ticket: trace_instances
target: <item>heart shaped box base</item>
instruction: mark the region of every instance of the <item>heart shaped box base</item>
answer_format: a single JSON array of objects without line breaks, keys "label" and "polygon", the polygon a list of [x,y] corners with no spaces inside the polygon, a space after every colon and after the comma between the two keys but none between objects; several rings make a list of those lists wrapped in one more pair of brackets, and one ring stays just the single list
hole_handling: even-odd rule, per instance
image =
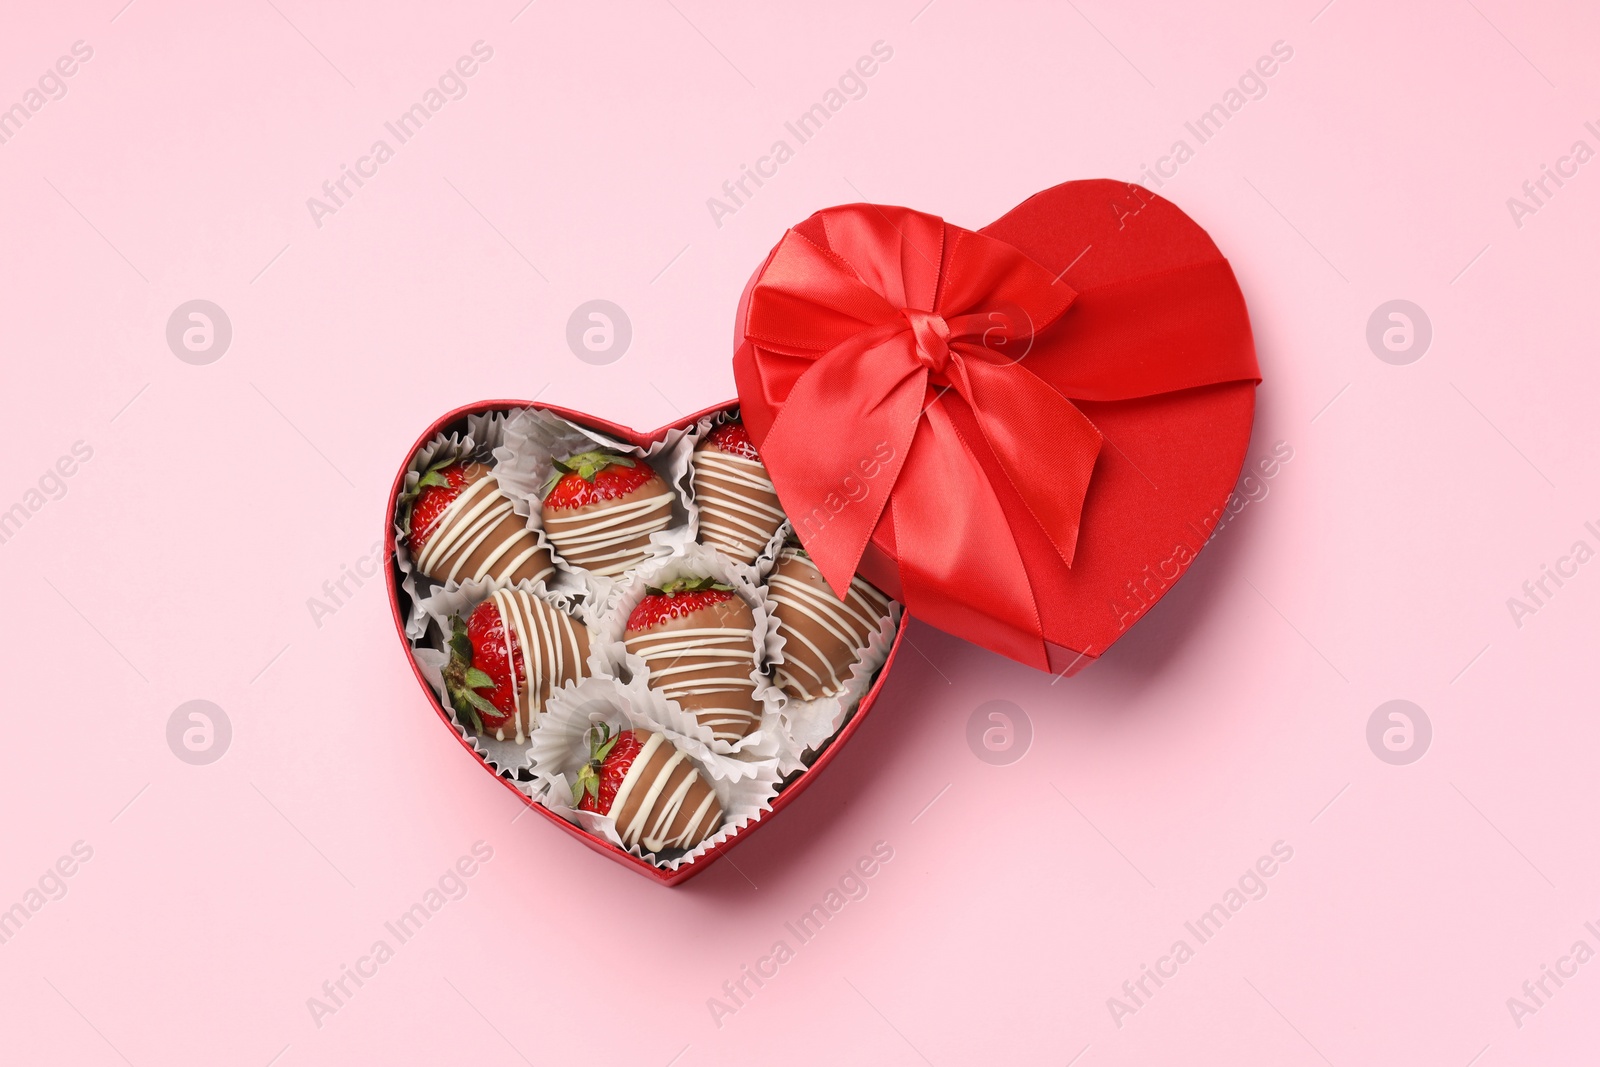
[{"label": "heart shaped box base", "polygon": [[[449,734],[478,762],[484,771],[536,813],[591,849],[663,885],[678,885],[701,872],[723,854],[767,823],[810,786],[864,721],[889,673],[910,617],[903,613],[886,659],[865,695],[840,729],[801,773],[789,780],[772,800],[770,809],[699,856],[672,869],[655,866],[578,827],[537,802],[489,765],[462,735],[418,667],[405,628],[409,597],[401,585],[402,575],[390,549],[386,580],[397,636],[418,683]],[[394,546],[395,512],[410,460],[425,444],[440,434],[464,428],[467,417],[507,409],[535,408],[642,448],[662,440],[671,430],[688,428],[702,417],[737,407],[737,400],[716,405],[647,433],[559,407],[518,400],[488,400],[459,408],[440,417],[411,446],[391,488],[383,535],[385,544]]]}]

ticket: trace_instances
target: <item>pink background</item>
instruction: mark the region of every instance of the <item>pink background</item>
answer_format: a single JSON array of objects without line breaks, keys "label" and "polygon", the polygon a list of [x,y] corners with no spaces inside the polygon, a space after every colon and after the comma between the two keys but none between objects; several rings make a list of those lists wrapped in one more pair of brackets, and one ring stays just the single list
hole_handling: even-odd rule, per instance
[{"label": "pink background", "polygon": [[[94,55],[0,147],[8,448],[0,504],[30,512],[4,544],[9,741],[0,755],[0,909],[19,902],[78,840],[94,854],[0,949],[0,1057],[15,1063],[974,1063],[1573,1064],[1594,1055],[1600,963],[1590,962],[1517,1023],[1506,1002],[1600,923],[1594,645],[1600,563],[1586,564],[1518,627],[1505,603],[1600,521],[1592,322],[1600,163],[1588,163],[1518,227],[1505,202],[1600,122],[1594,9],[1579,3],[1322,3],[982,5],[920,0],[781,13],[713,3],[364,5],[101,0],[8,20],[0,39],[0,107],[16,102],[80,39]],[[669,892],[594,856],[518,808],[442,730],[403,662],[380,584],[369,582],[319,620],[307,602],[372,551],[391,479],[414,435],[442,410],[489,396],[532,396],[649,428],[733,395],[728,345],[739,288],[784,227],[820,207],[861,199],[911,205],[978,227],[1036,190],[1075,177],[1137,178],[1277,40],[1294,55],[1161,190],[1205,226],[1232,261],[1251,307],[1264,374],[1252,460],[1284,441],[1294,455],[1132,634],[1080,676],[1058,682],[918,625],[865,728],[808,795],[692,884]],[[479,39],[494,50],[466,87],[319,228],[305,205]],[[715,224],[705,203],[881,39],[893,58],[738,211]],[[306,1005],[480,839],[494,858],[320,1028]],[[594,297],[621,304],[635,332],[623,359],[591,367],[567,349],[567,316]],[[1368,315],[1396,297],[1426,309],[1434,340],[1419,362],[1390,366],[1366,345]],[[234,733],[221,761],[191,767],[168,750],[167,718],[191,698],[219,704]],[[196,297],[225,309],[234,340],[211,365],[181,363],[164,340],[169,314]],[[1367,747],[1367,718],[1389,699],[1414,700],[1434,727],[1424,758],[1394,767]],[[1031,749],[1006,767],[981,762],[966,743],[968,717],[990,700],[1012,701],[1032,723]],[[1184,929],[1280,840],[1294,855],[1206,945]],[[786,930],[881,840],[894,856],[809,944]],[[1182,937],[1196,954],[1120,1021],[1106,1003]],[[707,1006],[783,938],[795,955],[730,1015]],[[61,484],[45,474],[81,440],[93,455]]]}]

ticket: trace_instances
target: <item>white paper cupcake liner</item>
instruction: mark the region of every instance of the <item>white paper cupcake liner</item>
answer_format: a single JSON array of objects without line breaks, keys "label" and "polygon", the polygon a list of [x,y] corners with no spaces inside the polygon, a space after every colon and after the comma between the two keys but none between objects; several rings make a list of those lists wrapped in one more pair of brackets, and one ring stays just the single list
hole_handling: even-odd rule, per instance
[{"label": "white paper cupcake liner", "polygon": [[[539,723],[532,735],[527,764],[533,776],[531,794],[552,811],[594,833],[611,823],[610,818],[579,810],[572,802],[572,790],[578,771],[588,759],[588,731],[599,722],[608,722],[615,731],[645,726],[633,713],[631,695],[612,678],[590,677],[552,697],[539,716]],[[607,840],[620,845],[613,826]]]},{"label": "white paper cupcake liner", "polygon": [[[686,503],[689,462],[686,431],[673,429],[660,441],[642,449],[580,426],[536,407],[518,411],[507,420],[502,440],[494,450],[496,473],[501,485],[513,501],[515,511],[546,541],[541,508],[544,491],[554,473],[554,460],[598,447],[647,461],[674,493],[670,526],[651,535],[652,550],[657,557],[668,557],[690,541],[690,521]],[[560,577],[551,584],[560,589],[580,589],[593,601],[603,605],[617,587],[618,579],[600,575],[567,562],[552,546],[552,557]]]},{"label": "white paper cupcake liner", "polygon": [[738,780],[718,776],[677,736],[662,730],[668,740],[683,749],[716,794],[724,812],[724,822],[717,831],[693,849],[660,857],[638,846],[624,847],[612,816],[579,810],[572,802],[572,790],[578,770],[588,758],[588,732],[597,722],[608,722],[614,729],[653,729],[637,712],[633,694],[614,679],[592,678],[567,689],[547,703],[529,756],[533,779],[525,790],[553,812],[634,856],[671,870],[701,855],[769,810],[778,791],[779,777],[775,760],[766,761]]}]

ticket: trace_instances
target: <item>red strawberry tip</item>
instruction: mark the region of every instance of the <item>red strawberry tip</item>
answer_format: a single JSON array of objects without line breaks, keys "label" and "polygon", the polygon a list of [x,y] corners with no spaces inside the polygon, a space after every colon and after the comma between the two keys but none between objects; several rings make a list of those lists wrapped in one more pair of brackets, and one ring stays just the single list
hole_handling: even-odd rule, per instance
[{"label": "red strawberry tip", "polygon": [[600,450],[590,450],[565,457],[553,461],[553,468],[558,475],[575,474],[592,484],[599,472],[610,466],[636,467],[635,460],[612,452]]},{"label": "red strawberry tip", "polygon": [[455,461],[445,460],[434,464],[423,471],[416,485],[403,492],[398,501],[398,511],[402,536],[408,536],[411,531],[411,515],[418,498],[428,487],[449,487],[448,477],[442,472]]},{"label": "red strawberry tip", "polygon": [[708,436],[709,442],[722,451],[748,459],[760,462],[760,455],[743,424],[737,421],[729,421],[715,427]]},{"label": "red strawberry tip", "polygon": [[423,529],[412,529],[417,510],[425,511],[428,519],[436,519],[469,481],[468,469],[477,466],[486,468],[490,466],[470,456],[452,460],[442,460],[423,471],[415,486],[400,496],[398,507],[402,535],[409,539],[412,552],[419,552],[426,539],[431,536],[433,523],[425,521]]},{"label": "red strawberry tip", "polygon": [[736,595],[732,586],[709,577],[676,578],[660,587],[647,587],[647,594],[629,615],[625,630],[632,632],[688,614],[700,609],[732,599]]},{"label": "red strawberry tip", "polygon": [[622,455],[604,451],[596,450],[569,456],[553,462],[553,471],[543,490],[543,506],[547,508],[568,509],[608,500],[620,499],[659,477],[654,469],[642,461]]}]

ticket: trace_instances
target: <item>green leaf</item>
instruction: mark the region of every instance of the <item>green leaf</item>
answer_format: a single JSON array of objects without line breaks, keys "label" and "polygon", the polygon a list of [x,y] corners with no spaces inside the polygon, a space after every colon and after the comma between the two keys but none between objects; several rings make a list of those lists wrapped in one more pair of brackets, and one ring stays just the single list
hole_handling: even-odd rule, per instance
[{"label": "green leaf", "polygon": [[[590,450],[565,457],[555,461],[553,465],[558,474],[563,473],[577,474],[585,480],[592,483],[599,472],[609,466],[633,467],[637,465],[634,460],[614,453],[598,450]],[[555,480],[559,482],[559,475]]]},{"label": "green leaf", "polygon": [[598,799],[598,779],[592,766],[587,764],[579,769],[573,788],[573,801],[575,805],[581,803],[585,792],[590,793]]},{"label": "green leaf", "polygon": [[429,469],[419,480],[417,484],[418,490],[428,487],[441,487],[448,488],[450,484],[447,478],[437,469]]},{"label": "green leaf", "polygon": [[472,647],[465,624],[458,617],[453,623],[450,645],[452,651],[455,656],[470,666],[472,659]]},{"label": "green leaf", "polygon": [[660,590],[650,590],[650,592],[670,595],[711,590],[732,591],[733,587],[708,576],[681,578],[674,579],[664,584]]},{"label": "green leaf", "polygon": [[487,673],[475,667],[468,667],[465,672],[464,679],[466,686],[476,689],[487,688],[492,689],[496,688],[496,683]]},{"label": "green leaf", "polygon": [[452,688],[449,692],[452,705],[458,714],[469,719],[475,731],[479,733],[484,732],[483,723],[476,710],[466,698],[465,691]]},{"label": "green leaf", "polygon": [[480,711],[500,718],[503,713],[491,702],[471,689],[464,689],[459,691],[472,707]]}]

